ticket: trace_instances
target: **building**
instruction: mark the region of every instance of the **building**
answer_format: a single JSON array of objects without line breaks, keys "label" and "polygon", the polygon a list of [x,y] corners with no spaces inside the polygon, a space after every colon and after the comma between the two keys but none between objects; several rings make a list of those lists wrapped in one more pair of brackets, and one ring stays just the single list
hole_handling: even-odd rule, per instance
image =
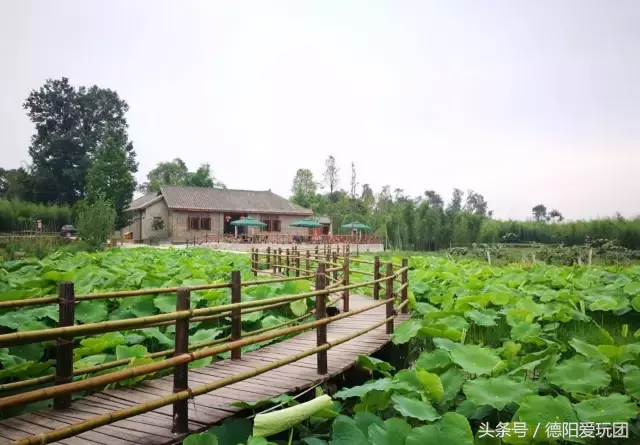
[{"label": "building", "polygon": [[[238,227],[238,234],[273,233],[299,235],[309,235],[309,229],[288,227],[290,224],[303,218],[314,216],[312,211],[297,205],[269,191],[258,191],[178,186],[163,186],[159,192],[150,193],[133,201],[128,209],[132,214],[132,224],[124,231],[131,232],[134,242],[145,242],[154,237],[164,238],[176,243],[183,243],[189,238],[202,237],[206,235],[235,234],[235,227],[229,223],[248,216],[268,224],[266,228],[254,228]],[[327,227],[323,232],[331,233],[328,221],[321,220]]]}]

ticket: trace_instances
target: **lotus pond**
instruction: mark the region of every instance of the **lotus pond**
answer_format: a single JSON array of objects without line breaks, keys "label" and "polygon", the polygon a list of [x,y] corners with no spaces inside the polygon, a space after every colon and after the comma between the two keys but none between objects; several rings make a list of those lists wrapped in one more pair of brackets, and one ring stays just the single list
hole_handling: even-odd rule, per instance
[{"label": "lotus pond", "polygon": [[[56,294],[58,282],[74,281],[76,295],[101,291],[132,290],[146,288],[189,286],[230,281],[231,270],[240,270],[242,281],[261,279],[252,275],[249,255],[214,252],[209,249],[168,249],[139,248],[135,249],[113,249],[97,253],[56,253],[42,260],[32,258],[0,263],[0,301],[34,298]],[[131,366],[147,363],[154,359],[144,357],[149,353],[174,348],[175,325],[116,332],[76,339],[74,350],[74,368],[78,369],[125,358],[132,358]],[[175,311],[176,294],[82,301],[76,305],[75,318],[77,324],[142,317]],[[54,373],[54,341],[0,349],[0,384]],[[0,333],[54,328],[58,320],[58,305],[47,306],[5,310],[0,312]],[[311,300],[300,300],[278,308],[246,314],[242,319],[244,331],[250,331],[274,325],[309,312],[312,308]],[[299,293],[311,290],[308,281],[291,281],[282,283],[261,284],[243,288],[243,301]],[[194,344],[223,337],[230,333],[230,324],[225,318],[190,324],[190,343]],[[230,289],[215,289],[191,292],[191,304],[193,309],[230,303]],[[208,365],[213,358],[207,358],[190,363],[191,367]],[[244,351],[255,350],[266,343],[244,347]],[[126,381],[122,385],[129,385],[136,382]],[[224,359],[229,353],[224,353],[219,356]]]},{"label": "lotus pond", "polygon": [[557,443],[614,444],[640,444],[638,417],[640,387],[640,266],[607,268],[560,267],[541,264],[498,267],[467,260],[456,262],[440,257],[415,256],[410,259],[410,295],[413,319],[397,327],[392,341],[409,351],[410,360],[406,369],[395,369],[391,364],[369,357],[360,357],[358,366],[369,373],[369,379],[358,386],[344,388],[332,394],[332,405],[310,413],[311,405],[299,404],[288,396],[247,406],[258,412],[273,402],[290,406],[278,417],[256,417],[251,437],[251,423],[243,420],[236,425],[231,421],[203,434],[192,436],[184,443],[230,445],[264,445],[268,441],[314,445],[457,445]]}]

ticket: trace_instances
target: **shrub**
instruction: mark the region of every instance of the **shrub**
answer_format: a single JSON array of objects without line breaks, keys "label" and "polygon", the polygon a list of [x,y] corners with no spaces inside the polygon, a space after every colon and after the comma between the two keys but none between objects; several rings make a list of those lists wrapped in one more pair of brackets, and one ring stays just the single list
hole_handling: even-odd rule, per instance
[{"label": "shrub", "polygon": [[104,195],[99,195],[92,203],[85,200],[77,204],[78,208],[78,216],[77,225],[79,237],[92,249],[97,250],[105,247],[106,242],[115,229],[116,213],[114,208],[111,202],[105,199]]}]

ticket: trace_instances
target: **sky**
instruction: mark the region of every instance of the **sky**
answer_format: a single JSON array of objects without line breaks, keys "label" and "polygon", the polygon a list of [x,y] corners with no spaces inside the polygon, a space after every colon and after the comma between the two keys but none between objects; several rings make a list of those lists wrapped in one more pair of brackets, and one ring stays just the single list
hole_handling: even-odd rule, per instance
[{"label": "sky", "polygon": [[34,128],[21,106],[31,90],[39,88],[47,78],[68,77],[73,85],[95,85],[116,90],[130,107],[127,117],[139,164],[138,181],[159,162],[181,157],[192,170],[208,161],[216,177],[230,188],[266,190],[288,197],[297,168],[309,168],[320,181],[326,157],[334,155],[340,167],[341,187],[348,189],[354,161],[359,185],[369,183],[377,193],[385,184],[415,197],[432,188],[449,200],[453,187],[482,193],[497,218],[530,218],[532,207],[541,203],[561,211],[569,219],[611,216],[617,211],[628,217],[640,214],[640,25],[640,2],[633,0],[553,0],[349,1],[345,0],[269,1],[109,1],[23,0],[0,2],[0,167],[14,168],[29,160],[28,147]]}]

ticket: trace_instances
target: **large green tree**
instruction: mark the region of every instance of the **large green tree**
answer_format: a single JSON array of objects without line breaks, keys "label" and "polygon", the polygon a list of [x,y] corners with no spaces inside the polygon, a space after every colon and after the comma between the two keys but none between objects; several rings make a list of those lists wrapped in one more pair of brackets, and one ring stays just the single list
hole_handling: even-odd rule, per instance
[{"label": "large green tree", "polygon": [[302,168],[297,170],[295,177],[294,177],[291,191],[292,195],[291,199],[294,203],[306,208],[310,208],[317,193],[317,184],[314,179],[313,174],[311,170]]},{"label": "large green tree", "polygon": [[171,161],[158,163],[156,167],[147,173],[147,181],[140,185],[140,190],[144,192],[154,192],[159,190],[162,185],[179,185],[218,188],[223,188],[226,186],[214,177],[208,163],[203,164],[194,172],[190,172],[185,162],[179,158],[175,158]]},{"label": "large green tree", "polygon": [[11,200],[32,201],[33,199],[34,178],[28,167],[19,167],[21,168],[7,170],[0,168],[0,197]]},{"label": "large green tree", "polygon": [[116,213],[116,228],[121,228],[127,225],[128,219],[125,210],[131,202],[133,194],[136,188],[136,183],[133,173],[137,172],[138,167],[132,150],[128,150],[127,134],[120,129],[108,128],[96,150],[91,167],[87,170],[86,185],[86,200],[92,203],[103,196],[111,202]]},{"label": "large green tree", "polygon": [[[36,201],[47,203],[73,204],[84,197],[86,174],[93,160],[97,146],[101,140],[107,127],[126,134],[127,126],[125,115],[129,108],[126,102],[120,98],[117,92],[96,86],[87,87],[81,86],[76,88],[70,84],[68,78],[48,79],[40,89],[31,91],[23,105],[37,132],[32,136],[29,152],[32,159],[33,181],[33,196]],[[135,156],[132,143],[127,143],[126,148],[131,156]]]}]

